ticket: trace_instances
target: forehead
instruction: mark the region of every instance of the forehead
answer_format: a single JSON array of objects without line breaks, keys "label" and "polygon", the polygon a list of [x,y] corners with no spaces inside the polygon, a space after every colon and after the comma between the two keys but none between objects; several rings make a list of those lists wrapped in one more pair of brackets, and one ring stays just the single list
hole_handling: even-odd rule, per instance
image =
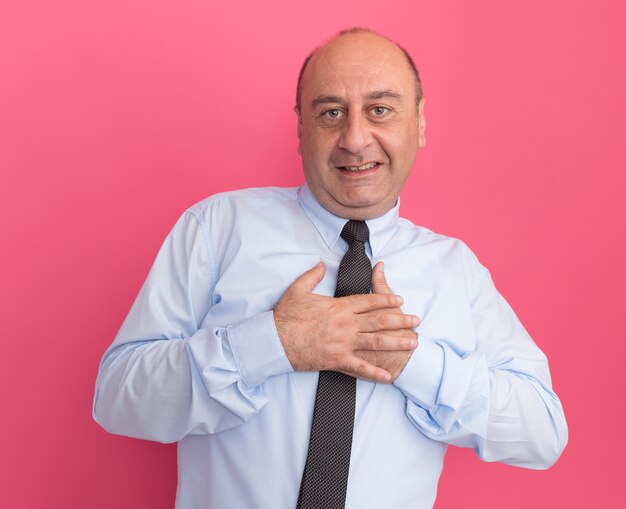
[{"label": "forehead", "polygon": [[311,59],[302,79],[302,95],[303,103],[309,102],[319,95],[330,95],[348,98],[363,96],[382,90],[392,90],[408,100],[415,95],[415,81],[404,53],[391,42],[377,35],[368,33],[342,35],[318,50]]}]

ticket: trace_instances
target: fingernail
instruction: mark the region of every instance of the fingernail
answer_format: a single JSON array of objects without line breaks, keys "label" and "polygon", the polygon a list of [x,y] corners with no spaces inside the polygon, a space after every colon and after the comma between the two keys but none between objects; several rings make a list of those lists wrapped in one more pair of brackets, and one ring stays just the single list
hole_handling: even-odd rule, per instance
[{"label": "fingernail", "polygon": [[400,296],[396,296],[396,301],[398,305],[402,305],[404,301],[402,297]]},{"label": "fingernail", "polygon": [[391,380],[391,376],[390,374],[386,374],[384,377],[384,381],[389,382]]}]

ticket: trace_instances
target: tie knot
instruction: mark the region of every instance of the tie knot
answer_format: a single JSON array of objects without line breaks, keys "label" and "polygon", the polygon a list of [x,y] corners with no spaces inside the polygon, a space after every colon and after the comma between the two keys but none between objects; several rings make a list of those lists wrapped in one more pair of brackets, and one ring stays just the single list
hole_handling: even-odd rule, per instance
[{"label": "tie knot", "polygon": [[369,230],[367,224],[363,221],[349,220],[345,225],[341,233],[341,237],[349,244],[351,244],[355,241],[359,241],[363,243],[367,242],[369,238]]}]

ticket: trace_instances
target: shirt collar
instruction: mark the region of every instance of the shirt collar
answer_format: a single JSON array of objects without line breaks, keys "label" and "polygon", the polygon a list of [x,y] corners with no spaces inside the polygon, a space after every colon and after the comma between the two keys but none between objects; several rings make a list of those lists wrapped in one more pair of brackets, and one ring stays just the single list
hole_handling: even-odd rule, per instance
[{"label": "shirt collar", "polygon": [[[316,228],[329,249],[333,249],[347,220],[332,213],[323,207],[317,200],[307,184],[305,184],[299,189],[298,196],[299,202],[305,212]],[[377,257],[385,245],[391,238],[397,229],[399,215],[400,197],[395,206],[383,215],[366,221],[370,232],[369,241],[373,258]]]}]

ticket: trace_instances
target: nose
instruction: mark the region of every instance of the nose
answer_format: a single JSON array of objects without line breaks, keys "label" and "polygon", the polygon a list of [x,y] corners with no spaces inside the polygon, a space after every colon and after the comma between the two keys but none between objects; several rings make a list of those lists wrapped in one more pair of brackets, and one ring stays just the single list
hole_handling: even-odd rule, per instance
[{"label": "nose", "polygon": [[363,116],[356,112],[350,112],[344,124],[338,144],[340,148],[347,150],[353,154],[358,154],[372,143],[372,135],[367,120]]}]

